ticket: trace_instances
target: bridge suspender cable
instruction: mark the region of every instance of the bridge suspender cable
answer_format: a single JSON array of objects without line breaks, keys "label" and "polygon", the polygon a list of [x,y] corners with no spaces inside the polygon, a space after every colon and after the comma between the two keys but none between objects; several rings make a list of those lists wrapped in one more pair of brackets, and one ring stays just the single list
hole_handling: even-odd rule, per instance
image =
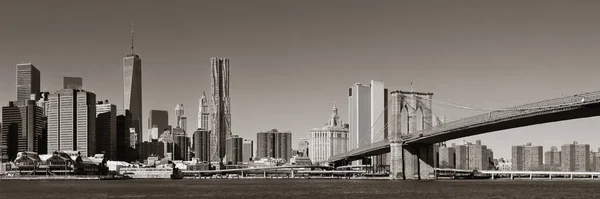
[{"label": "bridge suspender cable", "polygon": [[[357,136],[357,139],[362,140],[369,139],[369,138],[371,135],[373,127],[375,126],[387,110],[388,107],[392,100],[392,98],[390,98],[386,104],[386,105],[383,110],[380,114],[376,120],[370,127],[367,133],[362,135],[359,139]],[[356,147],[361,147],[366,145],[364,145],[360,146],[360,145]],[[371,143],[367,143],[365,144],[369,144]]]}]

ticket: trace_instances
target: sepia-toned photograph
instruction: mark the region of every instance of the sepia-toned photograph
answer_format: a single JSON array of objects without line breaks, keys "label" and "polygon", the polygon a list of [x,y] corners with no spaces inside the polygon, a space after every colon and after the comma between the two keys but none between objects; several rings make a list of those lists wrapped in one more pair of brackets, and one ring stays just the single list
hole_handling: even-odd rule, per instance
[{"label": "sepia-toned photograph", "polygon": [[600,198],[600,6],[600,0],[505,0],[501,1],[443,0],[55,0],[0,0],[0,198],[17,199],[175,198],[309,198],[416,198],[541,198]]}]

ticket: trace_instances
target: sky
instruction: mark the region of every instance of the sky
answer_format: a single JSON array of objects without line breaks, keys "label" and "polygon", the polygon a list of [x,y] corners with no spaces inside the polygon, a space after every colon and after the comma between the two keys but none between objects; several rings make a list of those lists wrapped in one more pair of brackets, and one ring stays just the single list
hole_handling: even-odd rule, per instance
[{"label": "sky", "polygon": [[[337,103],[342,120],[348,121],[348,88],[358,82],[366,83],[371,80],[383,80],[389,90],[410,90],[410,82],[415,91],[433,93],[436,100],[477,107],[501,108],[575,94],[600,90],[600,25],[596,22],[600,17],[600,2],[590,0],[572,1],[549,0],[541,1],[432,1],[366,1],[352,0],[304,1],[281,0],[231,1],[115,1],[20,0],[0,2],[0,101],[5,105],[16,98],[15,64],[31,62],[41,71],[43,90],[53,92],[61,89],[63,76],[82,76],[85,89],[96,93],[98,100],[106,99],[122,108],[123,90],[122,58],[130,52],[131,38],[131,22],[135,23],[135,52],[142,58],[143,102],[143,127],[147,126],[148,112],[152,109],[169,111],[170,123],[175,124],[174,107],[180,103],[184,104],[190,132],[197,127],[198,101],[204,91],[210,94],[210,57],[230,58],[230,90],[233,133],[254,140],[257,132],[275,128],[292,131],[294,147],[300,138],[306,137],[310,128],[321,127],[329,119],[333,105]],[[594,152],[600,145],[600,118],[587,118],[506,130],[465,138],[472,142],[478,139],[494,150],[494,157],[510,158],[510,146],[528,143],[544,146],[544,150],[576,141],[590,145]],[[482,113],[434,105],[433,113],[450,121]],[[448,142],[463,143],[461,139]]]}]

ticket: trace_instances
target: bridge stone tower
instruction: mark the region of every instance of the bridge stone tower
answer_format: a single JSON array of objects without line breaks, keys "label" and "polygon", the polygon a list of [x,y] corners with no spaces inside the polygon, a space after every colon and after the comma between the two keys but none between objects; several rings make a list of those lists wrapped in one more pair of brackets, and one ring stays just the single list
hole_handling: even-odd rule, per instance
[{"label": "bridge stone tower", "polygon": [[[417,132],[417,122],[419,119],[422,123],[422,129],[431,128],[434,120],[432,112],[432,99],[433,93],[427,93],[399,91],[391,91],[392,100],[391,105],[392,111],[390,123],[390,177],[393,179],[419,179],[426,178],[432,172],[435,165],[436,154],[434,145],[406,145],[403,143],[402,136]],[[407,118],[406,126],[402,126],[403,118]],[[417,118],[419,110],[422,118]],[[403,128],[407,130],[402,134]]]}]

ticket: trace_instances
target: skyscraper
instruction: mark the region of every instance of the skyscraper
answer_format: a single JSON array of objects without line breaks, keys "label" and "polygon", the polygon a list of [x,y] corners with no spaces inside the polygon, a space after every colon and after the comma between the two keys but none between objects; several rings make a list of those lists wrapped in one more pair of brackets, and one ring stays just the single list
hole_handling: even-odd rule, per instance
[{"label": "skyscraper", "polygon": [[213,121],[211,136],[211,161],[221,162],[223,157],[225,156],[225,141],[227,137],[231,136],[231,114],[230,109],[229,86],[229,59],[223,58],[217,58],[213,57],[211,60],[212,82],[211,80],[212,94],[212,113]]},{"label": "skyscraper", "polygon": [[370,95],[371,91],[369,86],[358,83],[349,89],[349,118],[350,122],[348,151],[359,147],[360,146],[367,144],[366,141],[371,138],[370,132],[371,128],[371,115],[370,107],[371,101]]},{"label": "skyscraper", "polygon": [[253,141],[248,139],[244,139],[243,143],[242,156],[242,160],[240,160],[244,163],[248,163],[253,160],[251,159],[254,157],[253,148]]},{"label": "skyscraper", "polygon": [[141,58],[136,54],[134,52],[133,40],[134,36],[133,25],[132,23],[132,39],[131,54],[127,55],[123,60],[124,89],[124,109],[132,111],[131,112],[132,117],[131,122],[131,127],[134,128],[137,135],[137,139],[136,144],[140,144],[143,140],[142,129],[142,76],[141,72],[142,62]]},{"label": "skyscraper", "polygon": [[6,146],[7,148],[3,150],[1,156],[8,156],[8,159],[3,158],[3,161],[14,160],[18,152],[30,151],[33,152],[39,152],[38,146],[40,146],[38,142],[42,134],[44,124],[42,120],[43,114],[42,108],[37,106],[35,100],[23,100],[19,101],[11,101],[8,106],[2,107],[2,129],[0,139],[0,146]]},{"label": "skyscraper", "polygon": [[[42,124],[40,124],[44,127],[42,129],[42,133],[39,139],[38,140],[38,154],[48,154],[47,150],[47,146],[48,140],[47,142],[48,134],[47,121],[48,101],[50,93],[48,92],[43,92],[39,94],[40,99],[37,102],[37,106],[38,106],[43,110],[42,119]],[[37,98],[33,96],[36,94],[32,94],[32,99],[33,99]]]},{"label": "skyscraper", "polygon": [[131,141],[130,140],[130,132],[129,128],[131,118],[131,114],[129,110],[125,110],[117,116],[117,160],[121,161],[125,161],[130,162],[134,154],[131,153],[132,149],[130,146]]},{"label": "skyscraper", "polygon": [[96,105],[96,147],[97,153],[104,153],[104,157],[110,160],[117,160],[117,110],[116,105],[108,103],[108,99],[104,101],[98,101]]},{"label": "skyscraper", "polygon": [[168,121],[168,111],[164,110],[150,110],[149,114],[148,123],[148,129],[152,129],[156,125],[158,129],[158,137],[160,137],[164,131],[164,130],[169,128]]},{"label": "skyscraper", "polygon": [[[40,77],[40,72],[35,66],[30,63],[23,64],[16,64],[16,87],[17,101],[25,100],[29,100],[31,94],[40,94],[40,86],[41,82]],[[36,95],[35,101],[39,99]]]},{"label": "skyscraper", "polygon": [[63,77],[63,89],[83,89],[82,78],[80,77]]},{"label": "skyscraper", "polygon": [[[388,99],[388,89],[385,89],[383,81],[371,80],[370,85],[363,85],[358,83],[349,89],[349,118],[350,122],[348,151],[368,144],[386,139],[388,135],[387,129],[388,115],[387,107]],[[388,154],[374,156],[373,158],[375,166],[384,164]]]},{"label": "skyscraper", "polygon": [[308,146],[308,150],[312,153],[308,156],[314,165],[320,163],[327,161],[331,156],[347,152],[348,136],[348,129],[344,125],[339,117],[338,112],[337,106],[334,105],[329,121],[322,127],[318,128],[314,128],[310,130],[309,135],[309,143],[312,143]]},{"label": "skyscraper", "polygon": [[228,164],[230,163],[234,165],[236,165],[243,162],[242,158],[243,156],[243,138],[240,137],[236,135],[235,135],[228,137],[226,140],[226,160]]},{"label": "skyscraper", "polygon": [[83,155],[91,156],[95,155],[96,151],[96,97],[94,93],[83,90],[67,89],[63,89],[54,93],[49,96],[48,125],[48,152],[61,151],[79,151]]},{"label": "skyscraper", "polygon": [[198,122],[198,128],[201,129],[205,130],[209,130],[209,116],[210,114],[207,99],[205,93],[204,91],[199,102]]},{"label": "skyscraper", "polygon": [[198,129],[193,133],[194,150],[195,156],[198,160],[199,161],[210,161],[210,130]]},{"label": "skyscraper", "polygon": [[176,122],[176,127],[182,127],[182,118],[184,115],[184,108],[183,104],[177,104],[175,108]]}]

